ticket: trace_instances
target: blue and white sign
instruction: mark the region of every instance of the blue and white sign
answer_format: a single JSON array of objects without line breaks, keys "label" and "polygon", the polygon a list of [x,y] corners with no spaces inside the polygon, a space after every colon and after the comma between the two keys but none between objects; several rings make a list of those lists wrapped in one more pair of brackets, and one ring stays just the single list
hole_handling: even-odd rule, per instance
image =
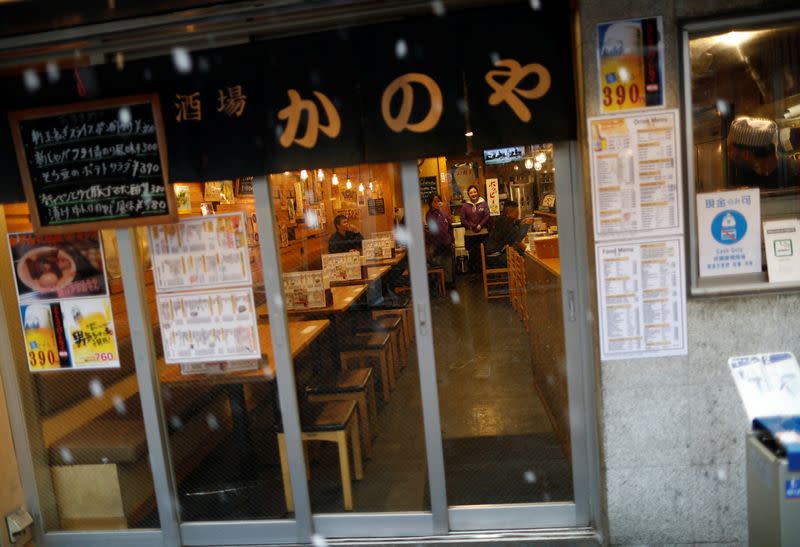
[{"label": "blue and white sign", "polygon": [[761,245],[760,196],[758,188],[742,190],[697,194],[699,258],[699,276],[704,277],[762,272]]},{"label": "blue and white sign", "polygon": [[785,499],[800,500],[800,479],[790,479],[785,481]]}]

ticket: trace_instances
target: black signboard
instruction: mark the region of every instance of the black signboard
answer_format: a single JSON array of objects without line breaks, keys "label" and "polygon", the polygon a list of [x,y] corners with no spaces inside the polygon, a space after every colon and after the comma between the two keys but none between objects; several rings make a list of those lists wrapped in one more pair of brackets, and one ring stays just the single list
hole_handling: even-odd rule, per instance
[{"label": "black signboard", "polygon": [[236,184],[235,193],[237,196],[252,195],[254,194],[254,177],[244,177],[236,180]]},{"label": "black signboard", "polygon": [[575,89],[572,75],[569,3],[558,0],[542,0],[536,10],[527,2],[506,6],[497,6],[489,10],[469,11],[456,15],[461,57],[459,61],[464,70],[474,148],[483,149],[571,140],[576,138]]},{"label": "black signboard", "polygon": [[368,208],[368,212],[370,216],[374,216],[382,214],[385,214],[385,202],[383,198],[369,198],[367,201]]},{"label": "black signboard", "polygon": [[172,221],[176,218],[175,198],[171,187],[167,183],[165,140],[161,123],[159,101],[157,95],[143,95],[13,112],[9,114],[18,163],[35,230],[40,233],[55,233],[75,230],[77,224],[82,229],[101,229]]},{"label": "black signboard", "polygon": [[435,176],[430,176],[426,177],[419,177],[420,196],[423,203],[427,202],[427,200],[438,192],[437,177]]}]

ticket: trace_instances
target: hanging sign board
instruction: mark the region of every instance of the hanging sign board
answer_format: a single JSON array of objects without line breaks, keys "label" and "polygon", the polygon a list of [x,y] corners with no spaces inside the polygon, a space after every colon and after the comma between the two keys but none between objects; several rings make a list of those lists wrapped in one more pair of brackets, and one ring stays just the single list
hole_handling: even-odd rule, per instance
[{"label": "hanging sign board", "polygon": [[697,208],[699,271],[701,277],[730,275],[762,272],[761,241],[760,193],[758,188],[751,189],[697,194],[696,198]]},{"label": "hanging sign board", "polygon": [[175,196],[171,189],[167,192],[166,143],[163,131],[158,96],[142,95],[12,112],[9,116],[19,168],[34,227],[37,233],[56,233],[86,229],[103,229],[164,222],[176,219]]},{"label": "hanging sign board", "polygon": [[487,200],[491,216],[496,216],[500,214],[501,210],[500,210],[499,187],[497,178],[486,178],[486,190]]},{"label": "hanging sign board", "polygon": [[29,367],[32,372],[62,369],[118,368],[120,364],[111,305],[104,266],[103,250],[99,232],[40,235],[30,233],[12,233],[8,237]]},{"label": "hanging sign board", "polygon": [[643,19],[633,19],[603,23],[598,25],[598,80],[601,86],[600,105],[602,113],[651,107],[662,107],[664,103],[663,41],[662,20],[661,16]]}]

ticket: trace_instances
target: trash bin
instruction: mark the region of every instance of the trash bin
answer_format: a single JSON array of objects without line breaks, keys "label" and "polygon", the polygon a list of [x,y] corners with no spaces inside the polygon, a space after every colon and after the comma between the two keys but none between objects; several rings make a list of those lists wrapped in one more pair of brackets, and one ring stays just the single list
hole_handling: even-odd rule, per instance
[{"label": "trash bin", "polygon": [[748,435],[746,447],[749,539],[749,545],[762,547],[800,545],[800,416],[759,418],[753,419],[753,429]]}]

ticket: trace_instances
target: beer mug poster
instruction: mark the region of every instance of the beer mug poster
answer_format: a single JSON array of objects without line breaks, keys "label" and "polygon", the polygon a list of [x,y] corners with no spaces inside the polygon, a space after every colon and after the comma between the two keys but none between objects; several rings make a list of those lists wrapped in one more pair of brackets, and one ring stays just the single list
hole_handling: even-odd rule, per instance
[{"label": "beer mug poster", "polygon": [[116,335],[104,264],[103,248],[99,232],[83,232],[46,235],[38,235],[31,233],[13,233],[8,236],[27,357],[31,372],[54,370],[100,368],[118,368],[120,364]]},{"label": "beer mug poster", "polygon": [[632,19],[598,24],[598,78],[600,93],[600,111],[604,113],[664,106],[663,42],[662,17]]},{"label": "beer mug poster", "polygon": [[700,277],[755,273],[760,273],[762,269],[760,201],[759,188],[740,190],[697,194],[697,218],[699,250],[699,273]]}]

